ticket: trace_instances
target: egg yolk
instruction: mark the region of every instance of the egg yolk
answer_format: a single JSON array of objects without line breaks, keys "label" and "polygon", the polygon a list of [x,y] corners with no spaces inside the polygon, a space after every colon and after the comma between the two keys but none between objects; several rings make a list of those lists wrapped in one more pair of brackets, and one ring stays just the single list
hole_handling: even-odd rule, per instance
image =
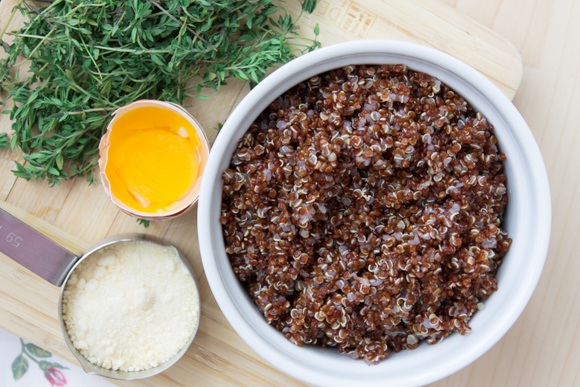
[{"label": "egg yolk", "polygon": [[186,119],[174,111],[160,107],[147,106],[128,111],[117,119],[110,132],[110,144],[105,172],[110,182],[112,192],[114,196],[133,210],[148,213],[155,213],[169,211],[179,206],[179,200],[190,191],[199,175],[199,151],[200,141],[191,123]]}]

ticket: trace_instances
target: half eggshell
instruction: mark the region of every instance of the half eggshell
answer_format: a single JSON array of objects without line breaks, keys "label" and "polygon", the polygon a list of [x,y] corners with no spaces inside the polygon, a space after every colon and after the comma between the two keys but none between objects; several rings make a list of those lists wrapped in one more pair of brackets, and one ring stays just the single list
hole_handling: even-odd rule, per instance
[{"label": "half eggshell", "polygon": [[[103,187],[106,193],[115,205],[119,207],[122,211],[132,216],[147,220],[169,220],[184,213],[193,207],[197,202],[199,194],[202,174],[209,154],[209,142],[205,133],[198,121],[188,112],[182,107],[174,103],[154,100],[139,100],[120,108],[113,113],[113,118],[110,122],[105,133],[101,139],[99,147],[99,159],[98,163]],[[189,191],[172,205],[170,210],[156,213],[142,212],[134,209],[125,204],[114,195],[111,189],[111,184],[106,173],[106,168],[108,157],[108,151],[111,145],[110,140],[110,135],[113,129],[115,123],[121,116],[130,111],[142,107],[160,107],[171,110],[180,115],[190,122],[199,138],[200,148],[198,149],[199,155],[199,170],[198,177]]]}]

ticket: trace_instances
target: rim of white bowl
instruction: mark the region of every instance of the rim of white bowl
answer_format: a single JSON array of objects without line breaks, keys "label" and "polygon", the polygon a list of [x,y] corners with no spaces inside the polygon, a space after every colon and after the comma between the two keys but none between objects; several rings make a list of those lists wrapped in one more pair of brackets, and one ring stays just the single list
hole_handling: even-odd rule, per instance
[{"label": "rim of white bowl", "polygon": [[[212,292],[227,320],[246,343],[263,358],[278,369],[298,379],[312,384],[340,386],[363,382],[379,385],[414,386],[432,383],[458,371],[488,351],[513,325],[529,301],[540,277],[548,251],[551,222],[551,202],[548,178],[539,148],[526,122],[510,100],[486,77],[465,63],[438,50],[412,43],[387,40],[363,40],[341,43],[319,49],[293,60],[275,71],[251,90],[233,111],[222,128],[213,146],[203,175],[198,210],[198,234],[203,265]],[[494,309],[503,308],[501,318],[489,323],[478,317],[483,311],[476,313],[470,322],[474,332],[465,336],[454,334],[435,346],[392,354],[378,365],[370,366],[337,354],[328,354],[329,349],[299,348],[290,343],[277,331],[268,325],[246,294],[241,295],[242,288],[234,275],[224,250],[223,238],[219,223],[223,165],[228,165],[237,141],[266,106],[289,88],[316,74],[349,64],[371,64],[367,57],[381,57],[381,63],[407,63],[409,68],[435,76],[461,94],[478,110],[477,101],[489,111],[484,113],[494,125],[502,151],[508,153],[504,146],[513,152],[506,162],[510,200],[508,211],[513,213],[514,222],[523,223],[515,229],[514,242],[498,274],[499,288],[485,303]],[[521,273],[518,281],[500,278],[505,271]],[[415,366],[408,359],[420,359]],[[514,204],[512,193],[518,197]],[[491,311],[484,315],[490,319]]]}]

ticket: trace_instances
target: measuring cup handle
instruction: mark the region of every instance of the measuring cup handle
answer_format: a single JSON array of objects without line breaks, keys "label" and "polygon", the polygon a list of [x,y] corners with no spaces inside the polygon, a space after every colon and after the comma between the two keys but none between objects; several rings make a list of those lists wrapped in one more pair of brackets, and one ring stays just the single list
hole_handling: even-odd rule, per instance
[{"label": "measuring cup handle", "polygon": [[28,225],[4,210],[0,207],[0,251],[12,259],[54,285],[61,286],[67,274],[78,258],[78,257]]}]

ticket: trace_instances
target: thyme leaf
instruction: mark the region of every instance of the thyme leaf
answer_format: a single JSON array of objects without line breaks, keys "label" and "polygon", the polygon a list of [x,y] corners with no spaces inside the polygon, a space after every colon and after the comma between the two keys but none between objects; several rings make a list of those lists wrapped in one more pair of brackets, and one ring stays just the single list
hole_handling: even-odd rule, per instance
[{"label": "thyme leaf", "polygon": [[137,223],[141,225],[145,228],[149,227],[150,225],[150,220],[146,220],[141,218],[137,218]]},{"label": "thyme leaf", "polygon": [[0,133],[0,148],[9,148],[10,146],[10,139],[7,135],[6,133]]}]

